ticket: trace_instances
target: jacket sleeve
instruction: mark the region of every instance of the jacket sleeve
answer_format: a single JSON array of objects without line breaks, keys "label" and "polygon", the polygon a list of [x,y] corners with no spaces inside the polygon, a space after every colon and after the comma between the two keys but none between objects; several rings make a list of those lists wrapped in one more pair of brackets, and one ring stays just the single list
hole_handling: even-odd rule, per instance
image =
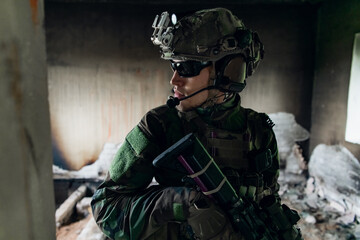
[{"label": "jacket sleeve", "polygon": [[251,110],[249,116],[251,117],[250,126],[255,136],[254,137],[255,153],[259,153],[265,151],[269,149],[271,152],[271,166],[262,172],[264,184],[264,190],[270,190],[270,192],[265,195],[273,194],[278,197],[279,186],[278,181],[280,165],[280,162],[276,137],[273,128],[274,124],[266,113],[258,113]]},{"label": "jacket sleeve", "polygon": [[164,143],[163,128],[160,120],[153,114],[147,114],[137,126],[127,135],[125,140],[121,147],[116,154],[112,162],[106,179],[98,188],[93,196],[91,204],[94,217],[98,225],[107,236],[112,239],[138,239],[143,236],[144,232],[150,234],[160,228],[161,225],[168,221],[175,220],[182,220],[187,213],[185,212],[187,208],[183,206],[183,202],[189,202],[191,189],[180,187],[149,186],[155,174],[155,170],[151,161],[167,147]]},{"label": "jacket sleeve", "polygon": [[274,133],[272,129],[270,128],[265,131],[265,138],[264,147],[265,149],[269,149],[271,150],[272,158],[272,163],[270,167],[266,170],[263,173],[265,187],[270,188],[272,193],[273,194],[277,197],[280,197],[278,196],[279,186],[278,180],[279,174],[280,162],[277,144],[276,138]]},{"label": "jacket sleeve", "polygon": [[155,170],[152,164],[152,160],[162,151],[157,142],[157,137],[150,132],[160,133],[163,131],[152,114],[147,113],[139,124],[130,131],[112,161],[106,179],[98,188],[93,196],[91,204],[94,217],[98,225],[106,235],[112,239],[138,239],[142,229],[146,223],[150,214],[149,203],[154,200],[161,189],[158,187],[147,188],[153,179]]}]

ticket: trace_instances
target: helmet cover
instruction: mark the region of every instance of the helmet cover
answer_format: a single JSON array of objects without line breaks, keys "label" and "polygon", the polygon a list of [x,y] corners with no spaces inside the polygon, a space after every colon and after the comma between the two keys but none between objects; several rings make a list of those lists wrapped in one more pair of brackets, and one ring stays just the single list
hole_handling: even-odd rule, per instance
[{"label": "helmet cover", "polygon": [[[198,11],[193,14],[186,16],[176,23],[171,24],[168,12],[163,12],[159,21],[157,15],[153,24],[154,32],[151,39],[155,45],[160,45],[163,59],[185,61],[191,60],[200,61],[209,61],[216,62],[220,60],[224,62],[223,59],[227,56],[242,57],[246,64],[245,76],[240,78],[238,76],[230,77],[243,84],[246,77],[251,76],[260,61],[263,57],[264,51],[263,46],[256,32],[251,31],[245,27],[244,23],[240,20],[227,9],[223,8],[216,8],[212,9],[207,9]],[[216,75],[222,79],[226,66],[222,67],[216,67]],[[225,64],[231,63],[231,58]],[[221,68],[223,72],[219,72]]]}]

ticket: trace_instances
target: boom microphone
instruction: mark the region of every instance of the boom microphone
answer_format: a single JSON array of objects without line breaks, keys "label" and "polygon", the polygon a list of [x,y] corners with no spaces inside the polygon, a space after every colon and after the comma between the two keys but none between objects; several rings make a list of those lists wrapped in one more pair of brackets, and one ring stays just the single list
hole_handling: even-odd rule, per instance
[{"label": "boom microphone", "polygon": [[219,89],[221,88],[214,86],[208,86],[208,87],[201,89],[192,94],[189,95],[185,97],[180,99],[176,97],[170,96],[169,96],[167,101],[166,104],[169,108],[174,108],[181,103],[179,102],[182,101],[194,96],[195,95],[203,91],[207,90],[216,89],[216,88]]},{"label": "boom microphone", "polygon": [[176,106],[180,104],[180,102],[179,98],[176,98],[172,96],[169,96],[167,101],[166,104],[169,108],[175,108]]}]

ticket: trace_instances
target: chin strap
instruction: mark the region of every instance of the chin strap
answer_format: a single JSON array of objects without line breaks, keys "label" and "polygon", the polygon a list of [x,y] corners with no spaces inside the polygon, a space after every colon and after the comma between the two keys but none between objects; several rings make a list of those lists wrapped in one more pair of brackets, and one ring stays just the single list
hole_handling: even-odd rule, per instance
[{"label": "chin strap", "polygon": [[[231,98],[233,95],[234,97],[235,92],[231,92],[221,87],[215,86],[214,85],[214,89],[216,89],[220,91],[221,92],[210,92],[209,97],[198,107],[205,108],[211,108],[216,105],[221,104],[225,102]],[[217,101],[220,97],[224,97],[223,101],[220,103],[217,102]]]}]

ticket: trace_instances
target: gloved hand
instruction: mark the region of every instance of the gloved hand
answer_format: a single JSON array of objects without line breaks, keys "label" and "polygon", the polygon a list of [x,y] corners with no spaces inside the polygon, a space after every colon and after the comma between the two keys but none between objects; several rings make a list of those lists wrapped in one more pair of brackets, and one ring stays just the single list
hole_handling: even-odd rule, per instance
[{"label": "gloved hand", "polygon": [[196,190],[186,187],[168,187],[162,189],[155,194],[159,195],[155,197],[153,202],[148,206],[153,208],[151,215],[152,220],[156,225],[161,225],[170,221],[174,221],[185,222],[189,214],[189,208],[196,199],[199,194]]},{"label": "gloved hand", "polygon": [[225,213],[204,194],[191,188],[185,187],[167,187],[155,192],[157,196],[153,198],[154,200],[147,206],[153,209],[151,213],[150,220],[152,226],[156,227],[152,224],[159,226],[173,221],[178,222],[186,222],[191,228],[197,238],[202,240],[209,239],[216,240],[214,239],[234,240],[243,239],[235,233]]},{"label": "gloved hand", "polygon": [[212,201],[201,193],[202,196],[196,196],[194,203],[189,207],[189,216],[187,220],[188,223],[191,227],[196,237],[196,239],[205,240],[209,239],[214,240],[238,240],[243,239],[240,235],[235,232],[224,211]]}]

